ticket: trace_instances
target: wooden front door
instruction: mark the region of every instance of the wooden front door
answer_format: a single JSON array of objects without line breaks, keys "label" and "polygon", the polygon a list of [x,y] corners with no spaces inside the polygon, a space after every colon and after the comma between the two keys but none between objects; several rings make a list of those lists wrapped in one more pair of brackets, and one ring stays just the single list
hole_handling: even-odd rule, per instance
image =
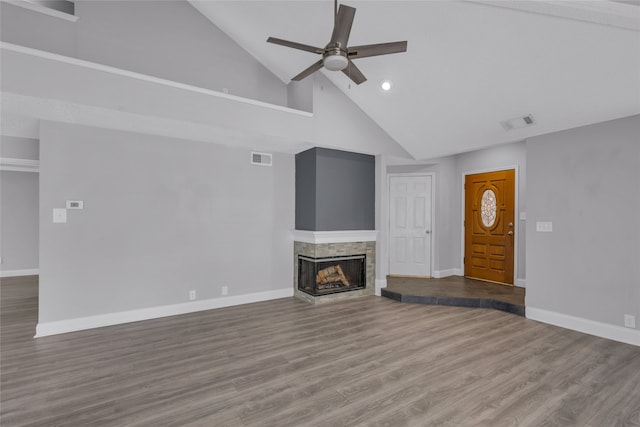
[{"label": "wooden front door", "polygon": [[515,170],[505,170],[495,172],[467,175],[465,179],[465,257],[464,262],[465,276],[507,284],[513,285],[514,253],[514,245],[515,229],[514,225],[515,209]]},{"label": "wooden front door", "polygon": [[389,254],[390,260],[389,271],[391,275],[431,277],[431,205],[432,183],[431,176],[391,176],[390,181],[390,237]]}]

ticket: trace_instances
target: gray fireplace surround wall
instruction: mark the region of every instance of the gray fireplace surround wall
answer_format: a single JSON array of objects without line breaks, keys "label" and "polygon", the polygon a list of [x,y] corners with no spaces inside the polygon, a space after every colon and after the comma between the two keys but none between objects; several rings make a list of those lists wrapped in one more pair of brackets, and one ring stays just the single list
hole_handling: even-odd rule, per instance
[{"label": "gray fireplace surround wall", "polygon": [[375,230],[375,156],[316,147],[297,154],[295,174],[295,226],[297,230],[325,231],[348,230]]}]

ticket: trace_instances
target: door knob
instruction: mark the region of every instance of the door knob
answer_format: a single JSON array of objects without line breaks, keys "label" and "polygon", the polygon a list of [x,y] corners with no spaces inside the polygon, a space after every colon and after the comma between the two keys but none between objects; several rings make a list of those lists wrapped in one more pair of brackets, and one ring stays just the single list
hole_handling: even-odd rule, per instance
[{"label": "door knob", "polygon": [[426,230],[425,232],[426,234],[430,234],[430,230]]},{"label": "door knob", "polygon": [[508,225],[509,227],[513,227],[513,223],[511,221]]},{"label": "door knob", "polygon": [[508,231],[507,235],[508,234],[510,236],[514,235],[513,234],[513,231]]}]

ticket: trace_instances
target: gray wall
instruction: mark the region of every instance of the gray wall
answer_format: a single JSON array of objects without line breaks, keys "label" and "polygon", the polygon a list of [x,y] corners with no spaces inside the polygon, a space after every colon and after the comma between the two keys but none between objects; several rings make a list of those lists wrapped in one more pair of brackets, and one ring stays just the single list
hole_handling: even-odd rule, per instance
[{"label": "gray wall", "polygon": [[316,230],[316,179],[317,173],[316,162],[317,152],[314,148],[300,153],[296,154],[295,159],[295,228],[298,230]]},{"label": "gray wall", "polygon": [[116,67],[219,91],[226,87],[231,94],[286,106],[287,100],[287,86],[201,14],[186,1],[78,1],[76,5],[77,22],[70,22],[5,3],[1,4],[0,38],[4,41]]},{"label": "gray wall", "polygon": [[[228,286],[231,296],[291,287],[292,245],[289,231],[294,227],[294,159],[292,155],[274,154],[272,167],[250,165],[250,151],[203,143],[47,122],[41,123],[40,275],[40,322],[46,322],[186,302],[189,290],[196,289],[199,300],[220,297],[222,286]],[[63,207],[66,199],[84,200],[85,210],[69,211],[67,224],[52,224],[52,208]]]},{"label": "gray wall", "polygon": [[[0,256],[2,260],[0,267],[1,271],[33,270],[38,268],[38,216],[39,180],[38,172],[0,171]],[[0,137],[0,157],[11,158],[37,160],[39,153],[39,140],[6,136]]]},{"label": "gray wall", "polygon": [[38,268],[38,173],[11,171],[0,171],[0,248],[2,260],[0,267],[2,271],[30,270]]},{"label": "gray wall", "polygon": [[352,230],[375,230],[375,156],[322,148],[313,148],[296,156],[296,229],[319,231]]},{"label": "gray wall", "polygon": [[39,141],[36,139],[17,137],[2,135],[0,138],[0,157],[9,158],[13,158],[35,160],[39,160]]},{"label": "gray wall", "polygon": [[313,92],[314,78],[308,78],[301,81],[292,81],[287,84],[287,106],[291,108],[303,111],[313,112]]},{"label": "gray wall", "polygon": [[[640,223],[637,216],[640,208],[640,115],[622,119],[532,138],[526,143],[528,172],[527,177],[527,306],[566,314],[609,324],[623,326],[623,314],[633,314],[640,320]],[[550,233],[536,232],[536,221],[552,221],[554,230]]]}]

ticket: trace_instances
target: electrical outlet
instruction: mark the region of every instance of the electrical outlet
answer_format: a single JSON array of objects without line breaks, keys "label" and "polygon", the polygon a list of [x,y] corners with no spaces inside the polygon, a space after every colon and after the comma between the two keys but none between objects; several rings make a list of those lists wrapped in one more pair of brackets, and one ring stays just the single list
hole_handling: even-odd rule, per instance
[{"label": "electrical outlet", "polygon": [[196,290],[190,290],[189,293],[189,300],[196,300]]},{"label": "electrical outlet", "polygon": [[635,316],[633,315],[625,314],[624,317],[624,323],[625,327],[632,328],[636,328],[635,320]]},{"label": "electrical outlet", "polygon": [[228,286],[223,286],[221,289],[223,297],[225,295],[228,295]]}]

